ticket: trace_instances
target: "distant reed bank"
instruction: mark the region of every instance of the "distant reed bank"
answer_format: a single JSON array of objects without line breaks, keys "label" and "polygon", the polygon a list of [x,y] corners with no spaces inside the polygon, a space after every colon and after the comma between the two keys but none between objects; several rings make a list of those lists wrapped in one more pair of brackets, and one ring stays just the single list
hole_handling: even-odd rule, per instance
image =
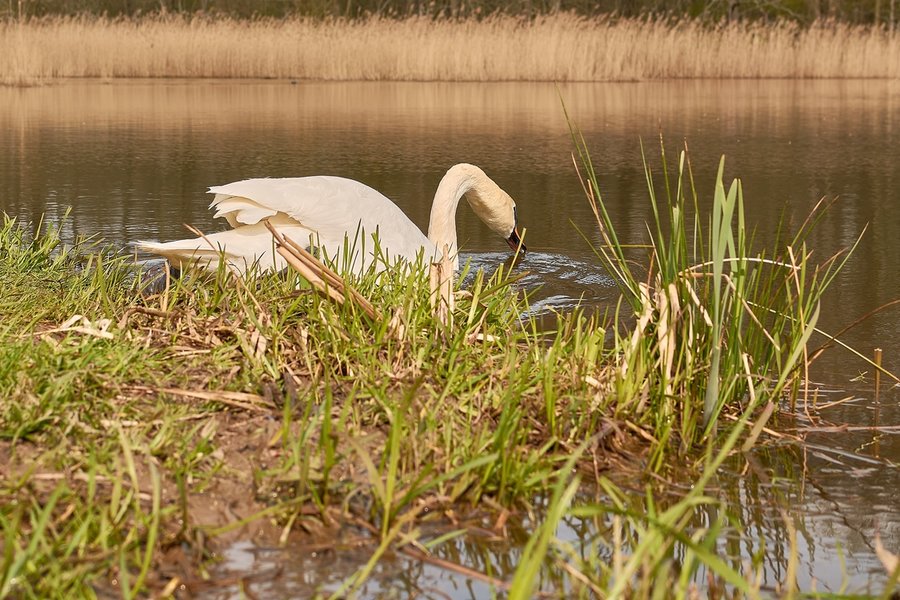
[{"label": "distant reed bank", "polygon": [[9,84],[27,84],[67,77],[110,78],[272,78],[326,80],[471,81],[634,81],[673,78],[900,78],[900,35],[881,28],[820,21],[806,28],[793,23],[734,23],[711,26],[689,21],[590,19],[566,13],[532,19],[500,16],[479,20],[435,20],[427,18],[348,20],[318,20],[301,18],[252,20],[151,17],[136,19],[74,18],[58,17],[35,20],[0,22],[0,81]]}]

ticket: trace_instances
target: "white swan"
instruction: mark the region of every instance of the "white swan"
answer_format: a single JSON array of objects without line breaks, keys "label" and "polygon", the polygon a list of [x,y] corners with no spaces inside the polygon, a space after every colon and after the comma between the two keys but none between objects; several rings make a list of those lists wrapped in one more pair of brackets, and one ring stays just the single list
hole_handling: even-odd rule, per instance
[{"label": "white swan", "polygon": [[[476,214],[514,250],[525,250],[518,233],[515,201],[477,166],[461,163],[450,168],[439,183],[432,206],[427,238],[394,203],[382,194],[360,182],[339,177],[323,176],[275,179],[251,179],[209,188],[209,192],[216,194],[210,206],[216,209],[215,217],[224,217],[234,229],[197,238],[161,243],[140,241],[135,244],[143,250],[163,256],[179,268],[193,263],[215,271],[222,255],[231,267],[241,274],[253,265],[262,271],[283,269],[287,263],[274,250],[273,237],[264,225],[267,220],[285,236],[317,250],[339,267],[347,265],[352,272],[364,272],[375,262],[375,269],[380,271],[400,259],[414,261],[423,248],[425,261],[437,259],[446,243],[455,269],[459,268],[455,215],[460,198],[465,197]],[[377,232],[382,255],[376,257],[371,236]],[[346,247],[352,251],[351,257],[344,256]]]}]

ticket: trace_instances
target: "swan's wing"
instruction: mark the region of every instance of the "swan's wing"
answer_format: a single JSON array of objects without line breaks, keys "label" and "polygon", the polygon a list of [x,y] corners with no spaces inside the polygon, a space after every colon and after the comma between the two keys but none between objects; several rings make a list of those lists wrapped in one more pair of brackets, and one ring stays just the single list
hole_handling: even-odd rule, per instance
[{"label": "swan's wing", "polygon": [[345,178],[325,176],[273,179],[251,179],[209,188],[216,195],[210,206],[216,210],[216,216],[225,217],[232,226],[253,225],[280,212],[316,234],[320,246],[333,258],[342,253],[345,240],[349,238],[351,243],[368,243],[368,248],[358,250],[371,255],[371,236],[377,232],[382,251],[392,260],[400,256],[412,261],[424,247],[429,259],[434,253],[434,248],[422,232],[391,200],[365,184]]},{"label": "swan's wing", "polygon": [[[147,241],[139,241],[134,244],[140,249],[164,257],[173,264],[183,268],[193,264],[215,271],[223,258],[229,267],[242,274],[254,267],[261,272],[272,270],[278,271],[286,267],[286,261],[275,251],[273,238],[263,222],[205,235],[200,238],[192,238],[162,243]],[[273,223],[280,233],[307,246],[312,232],[282,217],[273,219]]]}]

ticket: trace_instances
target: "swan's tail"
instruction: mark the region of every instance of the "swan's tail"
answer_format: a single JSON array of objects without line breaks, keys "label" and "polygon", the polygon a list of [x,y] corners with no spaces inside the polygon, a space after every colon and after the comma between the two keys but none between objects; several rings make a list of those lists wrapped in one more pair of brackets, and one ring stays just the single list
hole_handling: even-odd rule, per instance
[{"label": "swan's tail", "polygon": [[[220,264],[223,259],[229,268],[241,275],[255,268],[258,272],[277,271],[284,269],[288,264],[275,250],[275,241],[263,222],[252,225],[248,225],[202,237],[162,243],[146,241],[135,242],[135,246],[141,250],[164,257],[179,269],[194,266],[216,271]],[[282,234],[299,241],[308,239],[310,231],[298,225],[277,227]]]}]

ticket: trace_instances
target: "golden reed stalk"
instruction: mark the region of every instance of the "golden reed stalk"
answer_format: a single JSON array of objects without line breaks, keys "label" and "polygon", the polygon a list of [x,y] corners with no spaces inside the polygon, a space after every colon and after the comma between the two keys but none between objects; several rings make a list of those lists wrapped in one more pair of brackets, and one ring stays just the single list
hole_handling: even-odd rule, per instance
[{"label": "golden reed stalk", "polygon": [[711,27],[692,22],[668,23],[663,21],[588,19],[566,13],[529,20],[500,16],[483,20],[435,21],[427,18],[350,20],[266,19],[252,21],[167,17],[133,19],[77,18],[49,18],[21,23],[10,20],[0,23],[0,83],[25,84],[66,77],[113,78],[172,77],[199,78],[286,78],[324,80],[499,81],[617,81],[680,78],[900,78],[900,36],[879,28],[822,21],[806,29],[787,22],[772,24],[730,24]]}]

